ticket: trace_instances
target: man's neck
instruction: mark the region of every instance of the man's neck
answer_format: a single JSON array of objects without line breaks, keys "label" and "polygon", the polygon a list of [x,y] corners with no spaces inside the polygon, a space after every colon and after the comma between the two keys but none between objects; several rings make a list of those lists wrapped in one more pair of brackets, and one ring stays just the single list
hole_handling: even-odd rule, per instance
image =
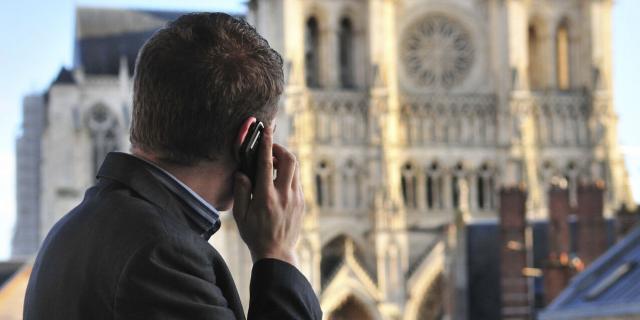
[{"label": "man's neck", "polygon": [[220,210],[224,210],[225,203],[231,195],[223,194],[224,190],[228,189],[227,186],[232,185],[233,175],[229,170],[225,170],[221,164],[217,162],[200,162],[192,166],[184,166],[167,163],[160,160],[154,155],[137,148],[132,148],[131,152],[132,154],[156,165],[170,173],[179,180],[186,185],[215,208]]}]

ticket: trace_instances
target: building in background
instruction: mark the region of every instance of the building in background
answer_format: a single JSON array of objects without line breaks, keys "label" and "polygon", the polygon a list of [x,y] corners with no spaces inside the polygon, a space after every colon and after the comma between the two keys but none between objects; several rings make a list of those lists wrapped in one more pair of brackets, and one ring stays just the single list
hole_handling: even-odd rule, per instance
[{"label": "building in background", "polygon": [[[611,79],[611,1],[570,1],[378,0],[252,0],[246,17],[284,58],[287,86],[281,102],[276,139],[291,148],[300,160],[307,212],[298,251],[302,270],[315,288],[328,319],[465,319],[493,319],[520,315],[501,308],[499,263],[503,247],[498,216],[521,215],[518,228],[529,228],[534,244],[517,269],[535,267],[548,256],[548,247],[535,245],[535,241],[546,243],[549,213],[548,190],[554,180],[565,180],[569,208],[580,208],[579,183],[604,183],[601,217],[611,222],[621,205],[633,206],[623,159],[618,149]],[[48,89],[44,106],[46,123],[41,136],[39,240],[56,221],[81,201],[84,190],[94,182],[96,171],[108,151],[129,149],[128,134],[131,109],[131,73],[138,49],[153,32],[180,14],[173,12],[81,8],[77,11],[74,67],[63,70]],[[245,303],[248,298],[251,259],[229,214],[223,216],[222,228],[212,239],[229,264]],[[500,188],[526,186],[520,211],[498,213]],[[543,285],[526,279],[528,291],[511,296],[529,310],[522,317],[532,316],[532,293]],[[513,247],[526,244],[514,240]]]},{"label": "building in background", "polygon": [[[538,221],[547,229],[548,207],[547,191],[554,179],[566,180],[571,209],[579,207],[578,185],[603,181],[607,189],[601,215],[610,220],[619,207],[632,202],[623,160],[617,145],[616,122],[611,93],[611,1],[388,1],[380,0],[358,1],[267,1],[251,0],[249,18],[285,58],[288,83],[280,123],[288,124],[283,132],[299,158],[309,211],[300,246],[302,260],[313,283],[320,288],[321,305],[330,318],[357,311],[372,319],[429,319],[438,312],[458,320],[469,315],[476,319],[525,318],[533,316],[532,310],[523,313],[506,305],[500,310],[498,263],[502,245],[498,237],[497,191],[504,187],[525,185],[527,193],[521,211],[506,214],[523,214],[522,229]],[[455,256],[447,242],[451,234],[442,230],[459,216],[468,226],[467,274],[458,274],[446,263]],[[341,254],[340,240],[354,244],[355,260],[370,274],[369,281],[358,273],[353,260]],[[532,309],[532,289],[506,297],[525,308]],[[469,306],[462,299],[450,300],[457,288],[467,290]],[[533,251],[521,255],[521,268],[532,267]],[[463,206],[469,209],[464,215],[457,215]],[[334,267],[328,261],[343,260]],[[521,237],[534,237],[530,230]]]},{"label": "building in background", "polygon": [[42,239],[42,235],[40,227],[40,208],[41,180],[40,170],[41,160],[42,135],[45,125],[45,97],[41,95],[31,95],[23,98],[23,120],[21,133],[16,142],[16,176],[17,216],[12,249],[12,257],[17,258],[31,256],[38,248]]},{"label": "building in background", "polygon": [[181,14],[176,12],[161,12],[80,8],[76,11],[76,21],[73,68],[69,70],[62,68],[58,76],[47,91],[47,125],[42,135],[41,194],[40,233],[44,236],[58,219],[81,201],[86,188],[94,183],[97,171],[108,152],[118,150],[125,151],[129,149],[129,126],[131,111],[132,88],[131,77],[137,53],[142,44],[158,29]]}]

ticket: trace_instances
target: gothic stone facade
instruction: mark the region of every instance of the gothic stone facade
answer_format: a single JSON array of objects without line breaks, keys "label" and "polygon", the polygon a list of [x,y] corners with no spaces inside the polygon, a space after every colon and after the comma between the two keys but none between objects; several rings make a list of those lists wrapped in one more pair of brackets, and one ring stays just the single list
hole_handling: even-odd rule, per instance
[{"label": "gothic stone facade", "polygon": [[[528,191],[526,213],[529,220],[547,219],[546,191],[552,179],[566,179],[575,204],[575,190],[581,181],[603,181],[606,185],[606,214],[611,215],[620,205],[631,202],[627,176],[617,143],[616,118],[612,102],[611,63],[611,0],[332,0],[252,0],[246,17],[284,57],[287,85],[278,117],[277,139],[295,151],[300,162],[307,210],[299,251],[302,270],[316,289],[327,319],[408,319],[466,318],[466,256],[464,224],[497,223],[497,190],[503,186],[525,185]],[[54,222],[81,200],[83,190],[93,183],[95,171],[106,151],[127,150],[131,99],[131,66],[136,53],[120,52],[105,60],[92,60],[90,54],[110,52],[124,31],[132,38],[146,36],[176,15],[154,12],[93,9],[78,9],[76,66],[52,85],[48,93],[46,127],[42,137],[41,181],[41,234],[45,234]],[[213,242],[228,260],[243,296],[246,300],[251,260],[236,231],[232,218],[227,215]]]}]

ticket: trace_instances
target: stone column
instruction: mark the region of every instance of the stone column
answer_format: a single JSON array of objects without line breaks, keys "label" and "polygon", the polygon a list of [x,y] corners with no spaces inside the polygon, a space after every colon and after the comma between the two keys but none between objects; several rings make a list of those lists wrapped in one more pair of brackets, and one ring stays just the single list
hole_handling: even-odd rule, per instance
[{"label": "stone column", "polygon": [[402,312],[405,301],[405,284],[402,280],[398,286],[388,286],[384,278],[388,268],[384,258],[387,254],[390,244],[398,248],[398,263],[401,274],[405,275],[408,269],[408,242],[406,230],[406,212],[402,203],[401,184],[401,160],[399,151],[400,145],[400,122],[397,70],[397,24],[396,20],[398,4],[397,0],[368,0],[369,10],[369,39],[371,63],[373,67],[371,99],[375,104],[375,118],[380,131],[378,150],[382,169],[380,188],[377,193],[378,197],[376,213],[375,237],[378,266],[378,278],[381,291],[381,300],[378,305],[385,318],[398,319],[402,316]]}]

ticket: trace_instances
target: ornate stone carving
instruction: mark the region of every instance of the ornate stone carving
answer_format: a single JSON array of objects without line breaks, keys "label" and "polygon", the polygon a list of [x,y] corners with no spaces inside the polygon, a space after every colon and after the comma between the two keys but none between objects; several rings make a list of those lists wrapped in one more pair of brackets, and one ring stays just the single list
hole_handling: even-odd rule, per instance
[{"label": "ornate stone carving", "polygon": [[119,147],[119,125],[116,117],[107,107],[101,104],[98,104],[91,109],[87,116],[86,122],[87,124],[92,142],[92,155],[94,164],[93,169],[93,173],[97,173],[104,159],[108,153],[117,150]]},{"label": "ornate stone carving", "polygon": [[409,28],[403,39],[401,59],[408,75],[418,85],[431,88],[443,88],[448,89],[462,82],[468,74],[474,61],[474,46],[470,35],[460,23],[441,14],[431,14],[423,18]]},{"label": "ornate stone carving", "polygon": [[310,105],[313,111],[313,116],[315,120],[315,142],[322,144],[329,144],[338,143],[344,145],[356,145],[366,143],[368,130],[367,123],[367,116],[368,102],[365,93],[351,92],[313,91],[310,95]]},{"label": "ornate stone carving", "polygon": [[551,94],[546,93],[533,95],[532,102],[538,128],[538,137],[541,144],[547,146],[566,146],[587,145],[589,141],[587,125],[589,110],[588,111],[589,102],[588,97],[582,93],[578,92],[571,92],[573,93]]},{"label": "ornate stone carving", "polygon": [[408,146],[416,146],[436,144],[467,145],[493,145],[496,140],[496,109],[497,101],[494,95],[450,95],[446,96],[426,95],[416,95],[414,96],[404,96],[401,101],[402,123],[405,128],[406,141]]}]

